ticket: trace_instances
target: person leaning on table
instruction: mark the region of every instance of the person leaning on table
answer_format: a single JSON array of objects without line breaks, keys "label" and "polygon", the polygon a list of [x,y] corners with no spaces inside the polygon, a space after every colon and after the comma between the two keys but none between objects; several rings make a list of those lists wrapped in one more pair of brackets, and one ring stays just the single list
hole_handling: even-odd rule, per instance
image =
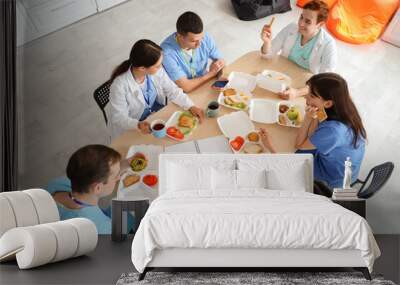
[{"label": "person leaning on table", "polygon": [[[68,162],[66,170],[67,177],[61,177],[54,179],[48,183],[46,189],[53,197],[57,204],[61,220],[82,217],[89,219],[95,224],[99,234],[111,234],[111,205],[105,209],[100,208],[99,203],[100,198],[111,195],[114,189],[116,184],[120,179],[120,172],[128,169],[130,162],[135,156],[122,160],[120,154],[113,149],[103,145],[88,145],[79,149],[73,153]],[[131,215],[128,215],[128,231],[132,230],[135,222]]]},{"label": "person leaning on table", "polygon": [[[344,168],[344,163],[349,156],[352,162],[352,181],[354,182],[357,178],[364,155],[365,151],[365,143],[367,136],[360,116],[350,96],[346,81],[340,75],[333,73],[322,73],[312,76],[306,83],[310,91],[305,97],[307,106],[306,109],[306,114],[302,125],[298,131],[295,144],[298,149],[297,153],[311,153],[314,157],[314,178],[316,182],[314,192],[318,189],[317,194],[321,194],[329,197],[332,195],[331,188],[341,188],[343,184]],[[276,152],[270,136],[266,130],[262,129],[260,133],[264,146],[273,153]],[[317,111],[325,109],[328,118],[320,123],[317,117]]]},{"label": "person leaning on table", "polygon": [[[326,72],[334,72],[337,62],[337,54],[336,43],[332,36],[327,33],[322,27],[325,23],[327,19],[329,10],[327,4],[320,0],[312,0],[304,6],[297,24],[291,23],[278,33],[278,34],[272,41],[272,31],[270,25],[265,25],[261,32],[261,38],[263,42],[261,49],[262,58],[271,58],[275,56],[279,53],[303,68],[308,70],[315,74]],[[278,95],[283,99],[289,100],[308,94],[308,86],[299,89],[289,88]]]},{"label": "person leaning on table", "polygon": [[[166,38],[161,45],[164,51],[164,55],[163,65],[170,78],[180,87],[186,92],[190,92],[198,87],[212,78],[217,76],[225,64],[221,54],[218,50],[212,37],[207,33],[203,31],[203,24],[201,18],[195,13],[189,11],[182,14],[178,19],[176,25],[177,32],[175,32]],[[207,68],[210,58],[212,62],[207,72]]]},{"label": "person leaning on table", "polygon": [[144,134],[151,133],[150,124],[145,120],[151,113],[156,112],[163,108],[167,103],[167,99],[173,102],[184,109],[189,111],[201,120],[203,116],[202,110],[194,105],[191,99],[179,88],[172,82],[162,67],[163,56],[161,47],[148,39],[143,39],[136,42],[133,46],[131,50],[129,59],[121,63],[113,72],[111,78],[112,84],[110,88],[110,100],[106,107],[106,112],[109,119],[108,124],[112,138],[119,136],[125,131],[133,129],[137,129]]}]

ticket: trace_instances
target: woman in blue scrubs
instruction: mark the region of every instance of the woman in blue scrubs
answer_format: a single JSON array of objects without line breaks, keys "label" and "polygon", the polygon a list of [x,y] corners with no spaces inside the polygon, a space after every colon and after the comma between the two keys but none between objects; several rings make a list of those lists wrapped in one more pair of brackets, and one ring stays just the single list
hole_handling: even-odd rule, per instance
[{"label": "woman in blue scrubs", "polygon": [[[357,179],[365,151],[366,132],[359,114],[349,94],[347,83],[340,75],[333,73],[322,73],[312,76],[306,83],[310,91],[305,97],[307,106],[304,121],[298,132],[296,139],[296,143],[297,153],[311,153],[314,157],[314,192],[320,194],[330,197],[332,194],[332,188],[339,188],[343,186],[344,168],[344,163],[349,156],[352,162],[352,179],[353,183]],[[265,129],[261,129],[260,132],[261,139],[265,147],[272,153],[276,153],[276,151],[270,135]],[[328,118],[320,123],[317,117],[317,111],[324,109]]]},{"label": "woman in blue scrubs", "polygon": [[[342,187],[344,172],[344,163],[347,157],[350,157],[352,164],[352,182],[357,179],[365,151],[365,142],[367,135],[360,116],[349,94],[347,83],[340,75],[333,73],[323,73],[312,76],[306,83],[310,90],[309,94],[305,95],[307,107],[304,121],[298,132],[296,140],[296,146],[299,150],[298,152],[305,152],[314,154],[314,179],[325,182],[331,188],[338,187]],[[326,109],[327,118],[324,122],[319,122],[317,115],[318,110]]]}]

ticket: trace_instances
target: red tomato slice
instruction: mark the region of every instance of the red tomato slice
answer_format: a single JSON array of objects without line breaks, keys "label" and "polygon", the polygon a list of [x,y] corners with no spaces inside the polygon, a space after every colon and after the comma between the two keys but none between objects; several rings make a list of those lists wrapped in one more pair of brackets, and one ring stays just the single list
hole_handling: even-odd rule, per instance
[{"label": "red tomato slice", "polygon": [[179,130],[177,130],[175,134],[172,136],[180,140],[184,138],[184,134]]},{"label": "red tomato slice", "polygon": [[182,140],[184,138],[184,134],[177,128],[174,126],[172,126],[167,129],[167,134],[170,136],[179,140]]},{"label": "red tomato slice", "polygon": [[157,176],[155,175],[145,175],[142,180],[145,184],[151,187],[157,184],[158,180]]},{"label": "red tomato slice", "polygon": [[241,145],[238,141],[234,140],[230,142],[231,147],[236,151],[239,151],[241,147]]},{"label": "red tomato slice", "polygon": [[237,136],[234,140],[238,142],[242,145],[244,142],[244,138],[240,136]]},{"label": "red tomato slice", "polygon": [[167,129],[167,134],[171,136],[173,136],[178,130],[176,127],[172,126]]}]

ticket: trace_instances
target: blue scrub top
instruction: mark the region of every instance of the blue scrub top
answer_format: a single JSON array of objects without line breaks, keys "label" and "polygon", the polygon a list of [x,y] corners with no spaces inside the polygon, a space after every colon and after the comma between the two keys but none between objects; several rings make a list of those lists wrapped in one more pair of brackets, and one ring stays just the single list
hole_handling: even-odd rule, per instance
[{"label": "blue scrub top", "polygon": [[315,44],[321,30],[314,37],[303,46],[301,46],[301,38],[302,38],[301,34],[298,34],[295,43],[292,48],[290,52],[288,57],[289,59],[305,69],[310,70],[310,57]]},{"label": "blue scrub top", "polygon": [[356,180],[359,174],[360,167],[365,153],[365,139],[361,137],[358,139],[356,148],[353,145],[353,130],[341,122],[334,120],[321,122],[310,139],[311,143],[316,147],[314,154],[314,179],[327,182],[330,187],[335,188],[340,188],[343,186],[344,168],[344,163],[347,157],[350,157],[352,164],[352,181]]},{"label": "blue scrub top", "polygon": [[161,46],[164,53],[163,66],[172,81],[175,81],[186,76],[189,79],[193,79],[192,70],[196,78],[202,76],[207,72],[208,59],[215,60],[222,58],[221,54],[218,50],[214,41],[208,33],[205,33],[200,45],[197,49],[194,50],[194,55],[189,59],[187,54],[180,47],[176,40],[176,33],[173,33],[162,42]]},{"label": "blue scrub top", "polygon": [[160,104],[156,101],[157,97],[157,91],[156,89],[153,81],[149,75],[146,75],[146,77],[143,86],[140,86],[144,99],[146,103],[145,107],[141,116],[138,121],[142,121],[146,119],[151,113],[156,112],[162,109],[165,105]]},{"label": "blue scrub top", "polygon": [[[102,209],[98,206],[85,206],[79,209],[69,209],[62,205],[57,203],[58,211],[59,209],[60,219],[63,220],[81,217],[86,218],[92,221],[96,226],[98,234],[111,234],[111,206],[105,209]],[[71,192],[71,183],[69,179],[65,177],[60,177],[53,180],[48,183],[47,190],[50,194],[54,194],[56,192]],[[135,223],[131,215],[128,215],[128,232],[132,229]]]}]

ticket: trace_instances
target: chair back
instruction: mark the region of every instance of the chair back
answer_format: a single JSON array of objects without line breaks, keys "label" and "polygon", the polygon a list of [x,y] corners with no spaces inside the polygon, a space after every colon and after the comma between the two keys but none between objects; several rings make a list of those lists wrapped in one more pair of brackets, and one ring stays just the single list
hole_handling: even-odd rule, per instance
[{"label": "chair back", "polygon": [[103,114],[105,121],[106,125],[108,122],[108,120],[104,109],[106,105],[107,105],[109,101],[110,89],[112,83],[110,80],[104,83],[99,87],[95,90],[93,95],[95,100],[97,104],[101,110]]},{"label": "chair back", "polygon": [[383,187],[389,179],[392,173],[395,165],[391,162],[386,162],[376,166],[371,169],[367,177],[364,182],[358,181],[362,184],[357,197],[366,199],[371,197]]}]

